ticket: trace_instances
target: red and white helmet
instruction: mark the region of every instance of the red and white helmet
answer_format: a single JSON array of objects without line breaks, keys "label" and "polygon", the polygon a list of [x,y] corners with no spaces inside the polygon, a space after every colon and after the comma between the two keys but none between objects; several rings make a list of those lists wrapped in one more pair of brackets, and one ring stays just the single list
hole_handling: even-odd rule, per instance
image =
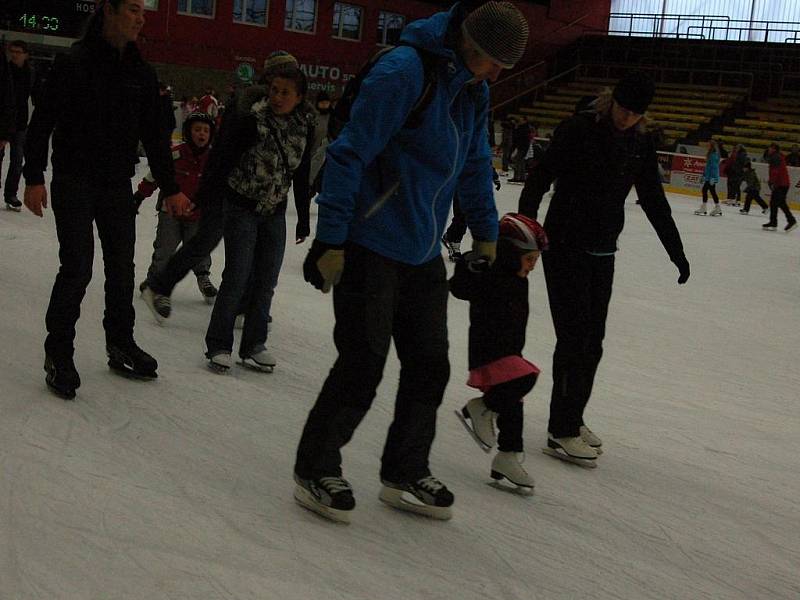
[{"label": "red and white helmet", "polygon": [[520,250],[527,252],[537,250],[542,251],[548,249],[548,241],[546,233],[543,228],[537,221],[519,213],[507,213],[499,220],[499,238],[507,241]]}]

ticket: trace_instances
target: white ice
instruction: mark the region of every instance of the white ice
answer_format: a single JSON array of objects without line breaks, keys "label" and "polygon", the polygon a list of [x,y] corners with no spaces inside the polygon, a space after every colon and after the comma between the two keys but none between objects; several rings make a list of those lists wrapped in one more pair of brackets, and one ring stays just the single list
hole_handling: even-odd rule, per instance
[{"label": "white ice", "polygon": [[[488,486],[490,457],[480,452],[452,413],[466,401],[467,305],[451,298],[449,309],[452,376],[440,414],[431,468],[456,494],[455,517],[446,523],[395,512],[377,501],[379,458],[391,414],[399,367],[392,355],[372,409],[344,451],[344,472],[353,485],[358,503],[350,526],[334,525],[298,507],[292,500],[294,451],[306,416],[333,361],[331,300],[302,281],[301,264],[308,246],[290,243],[273,308],[274,326],[268,343],[280,362],[273,375],[234,369],[230,376],[215,375],[204,368],[203,339],[210,312],[190,276],[173,294],[174,315],[165,327],[157,326],[138,297],[136,339],[161,362],[157,382],[134,382],[111,374],[105,364],[102,327],[103,275],[99,246],[78,329],[76,360],[83,382],[75,402],[65,402],[47,393],[42,368],[45,311],[58,262],[54,218],[0,211],[1,377],[0,420],[0,600],[411,599],[797,599],[800,595],[800,390],[800,345],[800,233],[761,232],[763,219],[728,208],[722,218],[695,217],[696,198],[670,196],[692,267],[692,279],[683,286],[640,208],[628,202],[603,359],[587,414],[587,422],[605,441],[605,452],[594,472],[560,462],[539,452],[545,439],[554,337],[541,270],[531,276],[533,305],[525,356],[541,365],[544,374],[526,402],[526,467],[538,482],[531,498],[502,493]],[[149,261],[155,221],[151,202],[138,217],[137,276],[143,278]],[[506,184],[497,196],[501,212],[514,209],[521,188]],[[213,280],[220,281],[224,253],[214,252]],[[287,218],[291,237],[296,219],[292,207]]]}]

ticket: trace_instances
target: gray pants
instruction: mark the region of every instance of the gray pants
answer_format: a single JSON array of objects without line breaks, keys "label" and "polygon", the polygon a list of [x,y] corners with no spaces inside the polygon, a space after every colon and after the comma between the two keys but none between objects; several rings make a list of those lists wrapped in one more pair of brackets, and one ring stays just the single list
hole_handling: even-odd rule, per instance
[{"label": "gray pants", "polygon": [[[196,234],[199,226],[199,221],[181,221],[161,210],[158,214],[158,221],[156,235],[153,245],[154,250],[147,276],[148,281],[153,274],[163,270],[170,258],[175,252],[179,244],[185,243]],[[209,254],[193,267],[194,275],[209,274],[211,265],[211,258]]]}]

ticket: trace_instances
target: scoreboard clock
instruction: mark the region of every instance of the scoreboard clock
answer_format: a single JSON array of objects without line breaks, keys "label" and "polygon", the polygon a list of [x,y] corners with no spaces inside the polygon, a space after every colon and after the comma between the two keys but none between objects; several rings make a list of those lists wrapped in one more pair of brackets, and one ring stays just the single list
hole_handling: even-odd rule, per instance
[{"label": "scoreboard clock", "polygon": [[95,8],[95,2],[91,0],[2,0],[0,10],[0,28],[8,30],[35,34],[74,38],[80,37],[86,22],[93,13]]}]

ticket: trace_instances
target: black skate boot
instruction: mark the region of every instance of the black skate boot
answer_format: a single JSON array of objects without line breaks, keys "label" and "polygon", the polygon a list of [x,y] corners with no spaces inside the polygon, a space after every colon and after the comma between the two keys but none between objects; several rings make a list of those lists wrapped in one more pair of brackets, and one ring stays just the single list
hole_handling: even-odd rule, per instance
[{"label": "black skate boot", "polygon": [[207,304],[213,304],[218,293],[218,289],[214,286],[209,277],[209,273],[204,273],[196,276],[198,288]]},{"label": "black skate boot", "polygon": [[132,340],[123,344],[107,343],[108,366],[115,372],[126,377],[143,380],[151,380],[157,378],[157,373],[158,363],[154,358],[137,346],[135,342]]},{"label": "black skate boot", "polygon": [[[379,495],[379,499],[392,507],[441,520],[449,520],[452,516],[452,506],[454,502],[454,496],[443,483],[433,476],[429,475],[416,481],[399,483],[381,479],[383,486]],[[410,493],[414,499],[407,498],[403,496],[404,491]]]},{"label": "black skate boot", "polygon": [[443,236],[441,240],[446,249],[448,253],[448,259],[452,262],[456,262],[462,255],[460,247],[460,242],[453,242],[449,241],[447,237]]},{"label": "black skate boot", "polygon": [[45,359],[44,368],[46,375],[46,384],[51,391],[58,396],[66,400],[73,400],[76,394],[76,390],[81,384],[79,375],[75,367],[72,357],[56,358],[48,354]]},{"label": "black skate boot", "polygon": [[22,204],[16,197],[6,197],[5,202],[8,210],[17,212],[21,212]]},{"label": "black skate boot", "polygon": [[300,505],[324,517],[337,522],[350,523],[350,514],[355,506],[355,502],[350,484],[343,477],[322,477],[318,479],[304,479],[295,474],[294,478],[297,485],[294,492],[294,498]]}]

